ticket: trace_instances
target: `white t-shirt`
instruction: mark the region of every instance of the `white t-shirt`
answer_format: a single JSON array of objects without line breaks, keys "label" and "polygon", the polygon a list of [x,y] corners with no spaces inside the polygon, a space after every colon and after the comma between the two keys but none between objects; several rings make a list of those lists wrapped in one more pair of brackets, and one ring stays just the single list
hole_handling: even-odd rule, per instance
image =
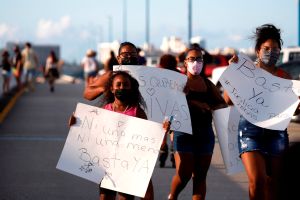
[{"label": "white t-shirt", "polygon": [[97,70],[97,60],[96,62],[95,58],[91,57],[84,57],[81,62],[82,65],[85,73],[87,73],[92,72]]}]

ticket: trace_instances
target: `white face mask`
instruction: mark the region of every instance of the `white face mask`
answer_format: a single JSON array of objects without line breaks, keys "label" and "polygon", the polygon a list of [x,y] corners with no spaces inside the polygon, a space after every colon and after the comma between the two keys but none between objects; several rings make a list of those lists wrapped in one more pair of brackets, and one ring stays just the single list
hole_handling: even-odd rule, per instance
[{"label": "white face mask", "polygon": [[187,62],[187,70],[193,75],[199,75],[201,72],[203,68],[203,62],[199,62],[195,61],[193,62]]}]

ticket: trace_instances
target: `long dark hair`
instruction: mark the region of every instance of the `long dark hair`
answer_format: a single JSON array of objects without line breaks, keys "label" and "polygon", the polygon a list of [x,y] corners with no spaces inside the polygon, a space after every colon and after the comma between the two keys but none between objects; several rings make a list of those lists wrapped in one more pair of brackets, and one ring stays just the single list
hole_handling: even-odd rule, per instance
[{"label": "long dark hair", "polygon": [[125,71],[114,71],[105,87],[105,91],[103,95],[104,95],[103,101],[104,105],[110,103],[114,102],[115,97],[113,96],[115,95],[111,92],[111,88],[113,84],[115,77],[119,76],[123,76],[126,78],[128,78],[131,83],[131,98],[128,100],[131,100],[127,103],[132,106],[140,106],[145,109],[147,108],[146,105],[146,104],[139,90],[139,85],[138,81]]}]

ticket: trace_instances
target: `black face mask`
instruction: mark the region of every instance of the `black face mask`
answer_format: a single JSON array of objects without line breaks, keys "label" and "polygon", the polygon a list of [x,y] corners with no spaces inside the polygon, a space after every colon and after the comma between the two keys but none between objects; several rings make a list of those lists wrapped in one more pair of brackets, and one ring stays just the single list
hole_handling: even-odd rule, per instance
[{"label": "black face mask", "polygon": [[115,97],[122,102],[129,102],[129,101],[131,97],[131,90],[129,89],[116,89],[115,92]]},{"label": "black face mask", "polygon": [[121,65],[138,65],[138,58],[136,57],[125,57],[121,59]]}]

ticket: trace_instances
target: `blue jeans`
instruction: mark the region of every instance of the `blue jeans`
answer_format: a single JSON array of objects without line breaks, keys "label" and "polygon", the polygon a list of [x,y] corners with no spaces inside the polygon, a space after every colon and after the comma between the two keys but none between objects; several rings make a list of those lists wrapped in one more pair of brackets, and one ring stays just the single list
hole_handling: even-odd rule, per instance
[{"label": "blue jeans", "polygon": [[185,133],[174,131],[173,143],[174,147],[174,151],[186,153],[192,153],[196,155],[209,155],[213,154],[213,151],[215,143],[215,138],[212,126],[207,126],[209,127],[202,128],[193,133],[193,135],[192,135]]},{"label": "blue jeans", "polygon": [[243,117],[241,116],[239,123],[238,132],[238,146],[240,155],[245,152],[258,151],[266,155],[275,156],[280,156],[283,152],[288,146],[289,141],[288,138],[287,130],[280,131],[278,130],[272,130],[263,128],[256,126],[248,121]]}]

